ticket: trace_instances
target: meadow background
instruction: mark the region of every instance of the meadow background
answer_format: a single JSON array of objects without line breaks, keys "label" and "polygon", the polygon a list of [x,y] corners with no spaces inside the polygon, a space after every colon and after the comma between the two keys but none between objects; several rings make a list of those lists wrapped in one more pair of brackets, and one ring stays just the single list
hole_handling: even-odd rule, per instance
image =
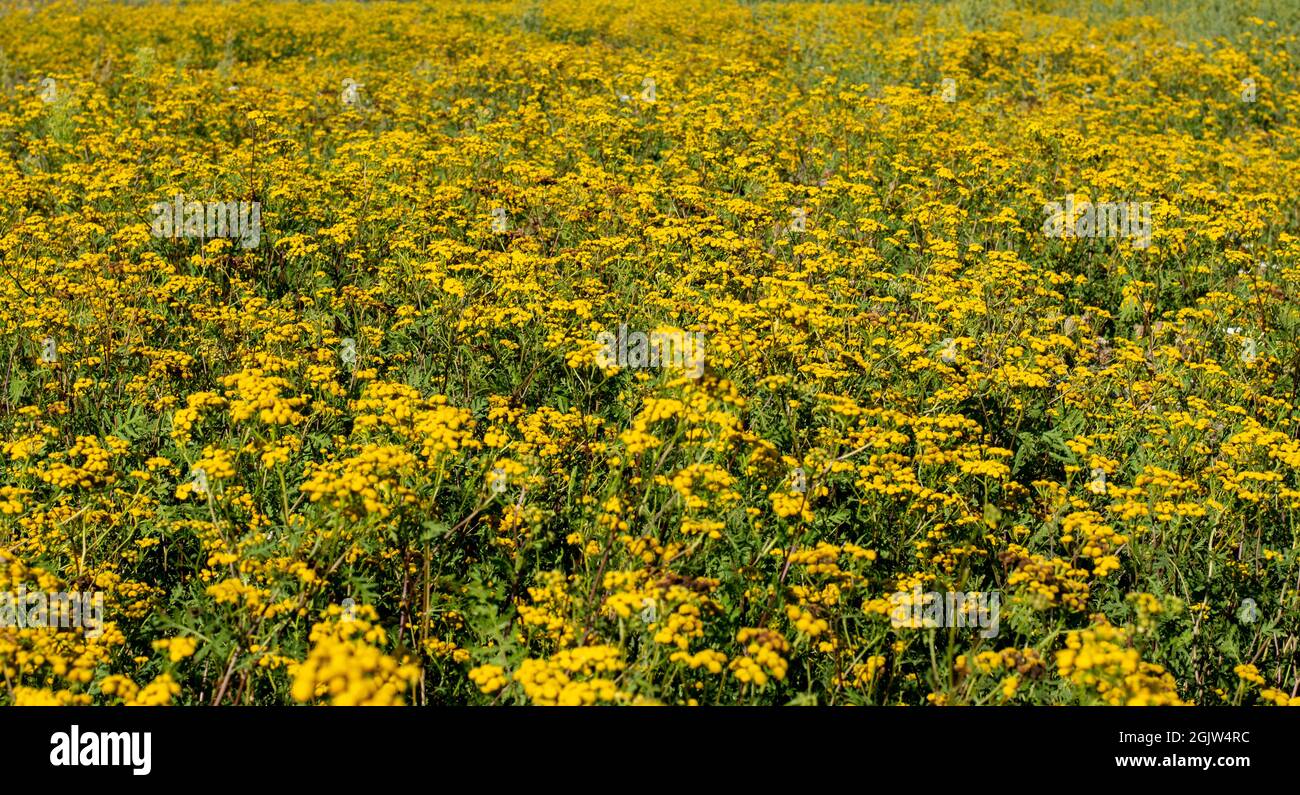
[{"label": "meadow background", "polygon": [[[102,634],[0,626],[0,704],[1300,704],[1297,513],[1300,508],[1300,242],[1297,238],[1297,6],[1290,2],[773,3],[714,0],[447,2],[4,3],[0,20],[0,590],[102,591],[109,623]],[[705,373],[597,367],[598,333],[620,326],[704,333]],[[151,206],[180,193],[193,200],[260,202],[260,244],[153,236]],[[1044,206],[1067,196],[1152,203],[1152,242],[1044,236]],[[1000,633],[892,626],[889,597],[915,588],[1001,594]]]}]

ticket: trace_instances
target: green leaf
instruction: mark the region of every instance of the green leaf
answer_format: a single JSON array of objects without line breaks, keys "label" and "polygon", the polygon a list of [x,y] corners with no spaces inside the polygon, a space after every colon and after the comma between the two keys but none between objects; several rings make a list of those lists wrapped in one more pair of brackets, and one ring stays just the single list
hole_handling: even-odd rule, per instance
[{"label": "green leaf", "polygon": [[421,523],[424,530],[420,537],[421,542],[429,542],[448,533],[451,528],[448,523],[440,521],[427,520]]}]

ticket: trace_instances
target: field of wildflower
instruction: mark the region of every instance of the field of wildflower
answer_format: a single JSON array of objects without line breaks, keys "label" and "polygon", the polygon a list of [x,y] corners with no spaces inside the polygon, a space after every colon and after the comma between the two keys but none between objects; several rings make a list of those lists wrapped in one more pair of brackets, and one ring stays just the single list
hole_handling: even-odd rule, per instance
[{"label": "field of wildflower", "polygon": [[[345,2],[5,2],[0,9],[0,593],[0,704],[1300,705],[1300,410],[1299,9],[1284,1],[1181,5],[1133,0],[857,4],[712,0]],[[49,594],[95,594],[103,611],[77,610]]]}]

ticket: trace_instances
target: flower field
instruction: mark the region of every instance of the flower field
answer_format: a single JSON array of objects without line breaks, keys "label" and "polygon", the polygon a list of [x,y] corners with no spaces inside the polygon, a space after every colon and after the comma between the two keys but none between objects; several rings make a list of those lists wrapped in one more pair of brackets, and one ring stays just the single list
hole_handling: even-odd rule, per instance
[{"label": "flower field", "polygon": [[1300,84],[1300,8],[1261,0],[1217,13],[1155,2],[808,3],[707,0],[128,3],[95,1],[0,5],[0,705],[502,705],[1300,705]]}]

